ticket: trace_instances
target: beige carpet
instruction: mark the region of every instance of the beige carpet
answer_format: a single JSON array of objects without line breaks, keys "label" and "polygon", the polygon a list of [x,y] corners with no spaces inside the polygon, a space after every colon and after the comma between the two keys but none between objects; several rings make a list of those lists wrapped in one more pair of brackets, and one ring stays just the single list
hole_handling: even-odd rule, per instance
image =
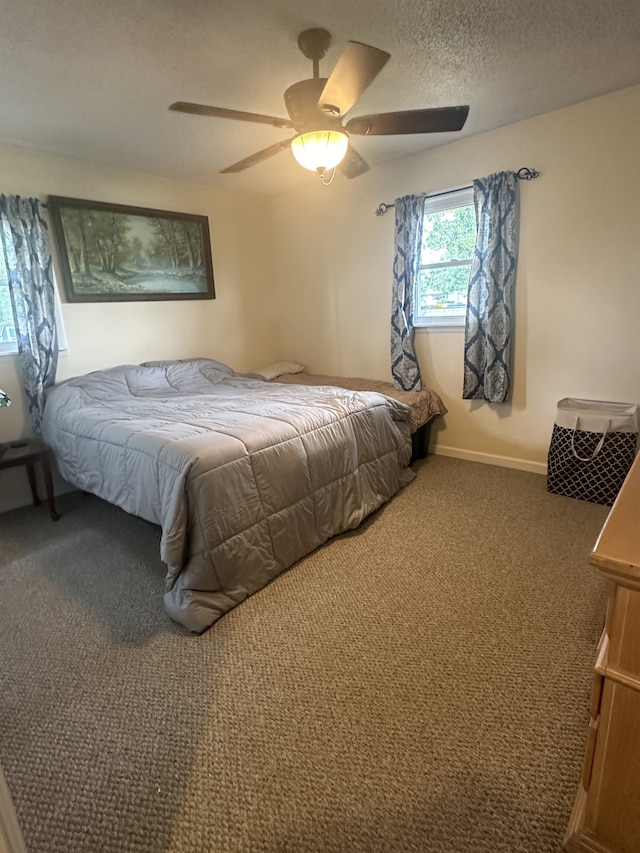
[{"label": "beige carpet", "polygon": [[170,622],[162,608],[158,529],[93,498],[72,494],[60,499],[61,521],[50,523],[45,508],[24,508],[0,517],[0,756],[31,853],[158,853],[321,853],[558,853],[580,774],[593,661],[604,614],[605,585],[587,559],[608,508],[547,494],[543,476],[438,457],[417,464],[418,478],[358,530],[330,541],[197,638]]}]

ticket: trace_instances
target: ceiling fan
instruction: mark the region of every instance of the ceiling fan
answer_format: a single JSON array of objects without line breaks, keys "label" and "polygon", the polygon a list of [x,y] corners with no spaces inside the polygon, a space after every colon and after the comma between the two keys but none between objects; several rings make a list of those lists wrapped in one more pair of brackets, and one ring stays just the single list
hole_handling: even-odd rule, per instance
[{"label": "ceiling fan", "polygon": [[350,136],[364,135],[375,136],[450,132],[462,130],[469,111],[468,105],[372,114],[353,117],[345,122],[345,116],[389,60],[390,54],[374,47],[354,41],[349,41],[328,78],[319,77],[319,61],[324,57],[331,42],[331,35],[324,29],[314,28],[303,31],[298,38],[298,48],[313,64],[313,77],[294,84],[285,91],[284,98],[289,119],[180,101],[170,105],[169,109],[178,112],[271,125],[278,128],[296,130],[295,136],[280,141],[224,169],[222,173],[240,172],[290,147],[295,158],[304,167],[317,172],[326,184],[333,179],[336,167],[349,179],[368,171],[369,166],[351,144]]}]

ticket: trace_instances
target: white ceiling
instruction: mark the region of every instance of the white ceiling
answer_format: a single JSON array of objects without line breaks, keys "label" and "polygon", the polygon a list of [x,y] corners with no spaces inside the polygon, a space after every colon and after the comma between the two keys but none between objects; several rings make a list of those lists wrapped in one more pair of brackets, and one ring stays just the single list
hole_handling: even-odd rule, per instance
[{"label": "white ceiling", "polygon": [[640,0],[324,0],[100,0],[4,0],[0,22],[0,139],[9,143],[76,156],[91,162],[197,182],[274,193],[318,180],[296,164],[288,150],[240,174],[220,175],[219,170],[291,134],[287,131],[263,125],[179,114],[168,110],[170,103],[181,100],[286,117],[282,94],[289,85],[313,75],[311,64],[297,49],[297,35],[308,27],[323,27],[332,33],[333,43],[319,70],[326,77],[348,39],[386,49],[392,58],[348,115],[469,104],[471,112],[462,133],[357,139],[356,148],[372,167],[468,135],[476,134],[622,88],[640,83]]}]

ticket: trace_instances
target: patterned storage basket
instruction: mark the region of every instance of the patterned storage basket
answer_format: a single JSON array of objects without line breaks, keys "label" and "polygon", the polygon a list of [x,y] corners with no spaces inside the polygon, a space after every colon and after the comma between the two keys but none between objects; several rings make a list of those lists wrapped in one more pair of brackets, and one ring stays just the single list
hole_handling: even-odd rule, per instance
[{"label": "patterned storage basket", "polygon": [[558,402],[557,414],[548,454],[547,491],[604,505],[612,505],[635,458],[638,435],[637,408],[635,404],[565,398]]}]

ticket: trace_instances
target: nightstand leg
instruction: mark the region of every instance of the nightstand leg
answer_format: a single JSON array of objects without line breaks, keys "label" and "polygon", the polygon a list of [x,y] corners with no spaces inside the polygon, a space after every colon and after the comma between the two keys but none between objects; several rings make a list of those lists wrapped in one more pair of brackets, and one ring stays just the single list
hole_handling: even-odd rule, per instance
[{"label": "nightstand leg", "polygon": [[59,519],[60,517],[55,508],[53,486],[51,469],[47,453],[43,453],[41,459],[44,477],[47,498],[51,519],[55,521]]},{"label": "nightstand leg", "polygon": [[41,502],[38,495],[37,490],[34,466],[32,460],[26,463],[27,472],[30,486],[34,505],[39,506]]}]

